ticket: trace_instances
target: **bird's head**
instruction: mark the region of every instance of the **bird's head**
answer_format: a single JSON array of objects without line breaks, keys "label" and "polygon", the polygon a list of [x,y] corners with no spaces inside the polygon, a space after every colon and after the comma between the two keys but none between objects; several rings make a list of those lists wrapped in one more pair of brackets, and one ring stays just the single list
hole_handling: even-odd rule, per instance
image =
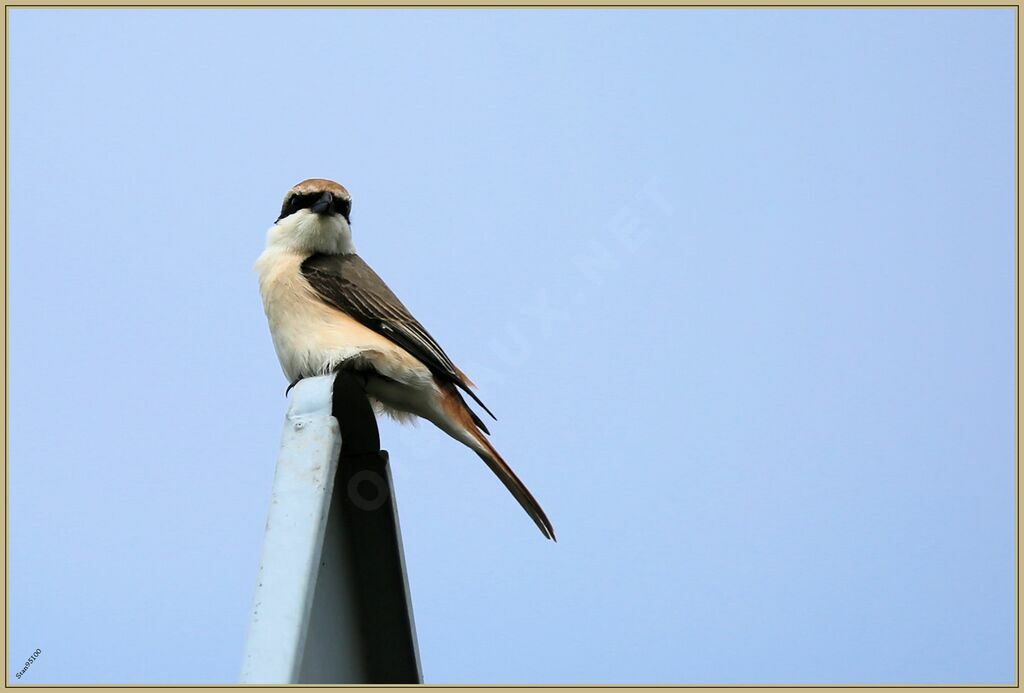
[{"label": "bird's head", "polygon": [[355,252],[352,245],[350,224],[351,196],[345,188],[336,182],[326,179],[315,178],[302,181],[291,188],[284,198],[279,216],[268,234],[268,244],[282,245],[301,252],[337,254]]}]

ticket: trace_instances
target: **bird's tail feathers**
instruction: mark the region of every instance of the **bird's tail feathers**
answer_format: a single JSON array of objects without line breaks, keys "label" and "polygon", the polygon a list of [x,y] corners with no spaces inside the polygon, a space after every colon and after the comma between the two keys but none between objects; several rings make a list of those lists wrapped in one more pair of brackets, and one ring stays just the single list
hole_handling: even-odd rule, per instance
[{"label": "bird's tail feathers", "polygon": [[442,389],[442,407],[450,423],[456,424],[456,430],[448,432],[475,451],[504,485],[536,524],[545,537],[556,541],[554,529],[540,505],[527,488],[480,430],[486,431],[482,422],[470,409],[454,387],[447,387]]}]

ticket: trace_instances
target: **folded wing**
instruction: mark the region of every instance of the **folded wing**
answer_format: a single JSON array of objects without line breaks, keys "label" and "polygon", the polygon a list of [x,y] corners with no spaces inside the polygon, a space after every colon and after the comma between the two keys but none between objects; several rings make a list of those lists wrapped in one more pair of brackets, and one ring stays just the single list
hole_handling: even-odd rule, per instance
[{"label": "folded wing", "polygon": [[[315,254],[305,260],[301,266],[302,274],[322,300],[351,316],[365,326],[386,337],[418,359],[438,378],[445,382],[451,382],[465,392],[493,418],[493,414],[470,388],[471,383],[454,364],[437,342],[413,316],[377,274],[356,254],[333,255]],[[486,427],[478,420],[478,424],[486,432]]]}]

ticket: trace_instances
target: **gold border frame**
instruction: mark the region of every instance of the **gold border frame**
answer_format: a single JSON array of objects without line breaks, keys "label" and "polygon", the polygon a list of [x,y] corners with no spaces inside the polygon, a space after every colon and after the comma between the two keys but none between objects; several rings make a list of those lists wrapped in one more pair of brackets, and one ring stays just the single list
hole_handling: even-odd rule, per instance
[{"label": "gold border frame", "polygon": [[[875,691],[897,691],[907,689],[946,689],[979,690],[1020,688],[1020,536],[1021,532],[1020,495],[1021,490],[1019,436],[1021,415],[1019,378],[1020,368],[1020,269],[1022,254],[1020,243],[1020,82],[1022,65],[1019,41],[1021,2],[990,2],[974,4],[959,1],[911,0],[898,3],[886,3],[882,0],[867,0],[856,3],[824,3],[820,1],[774,3],[769,0],[750,0],[744,3],[681,3],[670,0],[648,0],[634,4],[613,0],[563,0],[551,4],[542,0],[495,3],[460,0],[438,3],[427,0],[408,0],[402,3],[340,3],[333,0],[303,0],[302,4],[284,5],[277,0],[231,0],[206,3],[141,2],[128,0],[96,4],[83,1],[62,3],[22,2],[4,4],[4,82],[3,99],[5,134],[3,141],[4,214],[3,223],[3,248],[0,260],[4,289],[3,323],[4,360],[3,380],[4,398],[0,413],[4,420],[4,490],[1,521],[4,529],[4,598],[0,610],[4,623],[3,637],[5,658],[3,687],[54,690],[72,690],[86,688],[192,690],[242,688],[296,688],[319,690],[339,688],[363,690],[382,689],[413,690],[424,687],[439,690],[461,691],[479,688],[529,691],[533,690],[594,688],[609,693],[643,688],[724,691],[752,689],[797,689],[802,690],[869,689]],[[27,683],[9,686],[7,649],[9,624],[7,620],[8,552],[9,543],[7,517],[9,480],[8,473],[8,374],[9,370],[8,311],[9,282],[7,269],[8,247],[8,170],[9,9],[78,9],[180,9],[185,8],[220,9],[305,9],[320,8],[355,9],[683,9],[1015,9],[1015,178],[1017,195],[1015,202],[1015,369],[1014,373],[1016,418],[1015,439],[1015,641],[1014,683],[981,685],[937,685],[917,684],[895,685],[781,685],[777,684],[755,685],[652,684],[634,686],[612,685],[438,685],[410,686],[388,685],[303,685],[277,686],[232,684],[182,685],[81,684],[68,686]]]}]

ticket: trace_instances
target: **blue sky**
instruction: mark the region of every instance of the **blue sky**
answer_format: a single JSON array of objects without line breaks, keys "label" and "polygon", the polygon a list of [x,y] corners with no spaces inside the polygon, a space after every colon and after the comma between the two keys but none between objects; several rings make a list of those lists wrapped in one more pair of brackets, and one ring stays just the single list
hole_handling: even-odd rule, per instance
[{"label": "blue sky", "polygon": [[381,425],[392,458],[424,673],[429,683],[1008,683],[1014,677],[1014,13],[993,10],[639,11],[11,10],[10,15],[9,669],[41,649],[25,683],[191,683],[236,682],[286,401],[251,268],[288,187],[305,177],[332,177],[351,189],[356,247],[467,372],[498,417],[492,439],[546,508],[561,541],[548,543],[479,460],[430,426]]}]

